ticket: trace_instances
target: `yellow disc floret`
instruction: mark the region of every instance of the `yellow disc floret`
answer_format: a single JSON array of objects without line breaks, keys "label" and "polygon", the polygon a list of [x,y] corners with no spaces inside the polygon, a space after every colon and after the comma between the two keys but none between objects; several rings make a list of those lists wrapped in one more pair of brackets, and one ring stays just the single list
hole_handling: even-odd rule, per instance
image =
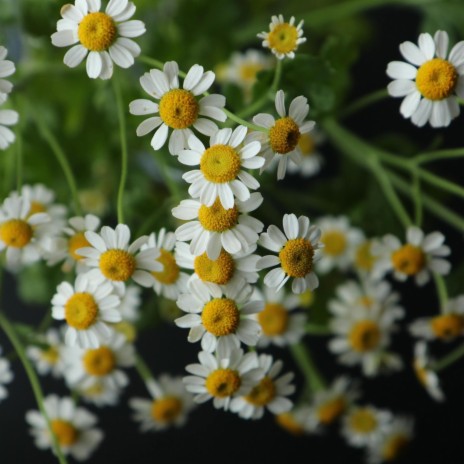
[{"label": "yellow disc floret", "polygon": [[226,298],[216,298],[205,304],[201,316],[203,325],[207,331],[218,337],[235,333],[238,327],[240,319],[240,313],[235,302],[233,300]]},{"label": "yellow disc floret", "polygon": [[275,385],[273,381],[269,376],[265,376],[258,385],[254,386],[249,394],[245,396],[245,400],[249,403],[255,406],[264,406],[271,402],[275,397],[276,393],[276,389]]},{"label": "yellow disc floret", "polygon": [[409,437],[402,434],[395,434],[388,438],[383,446],[381,453],[383,460],[387,462],[396,460],[403,452],[405,448],[406,448],[410,441]]},{"label": "yellow disc floret", "polygon": [[334,257],[339,256],[345,252],[347,245],[347,240],[346,235],[344,232],[337,230],[330,230],[323,233],[321,237],[321,242],[324,244],[323,253]]},{"label": "yellow disc floret", "polygon": [[276,415],[276,420],[277,424],[293,435],[301,435],[304,433],[304,429],[301,424],[296,421],[294,417],[291,412],[287,412]]},{"label": "yellow disc floret", "polygon": [[57,348],[53,346],[51,346],[47,348],[40,352],[40,358],[47,363],[53,365],[57,363],[59,359],[59,352]]},{"label": "yellow disc floret", "polygon": [[225,398],[234,394],[240,387],[241,383],[241,379],[237,371],[230,369],[217,369],[208,375],[205,385],[208,392],[213,396],[219,398]]},{"label": "yellow disc floret", "polygon": [[69,298],[65,305],[65,318],[68,325],[78,330],[84,330],[88,328],[96,321],[99,310],[97,303],[91,294],[83,292],[81,293],[76,293]]},{"label": "yellow disc floret", "polygon": [[310,134],[306,133],[300,135],[300,137],[298,142],[298,146],[303,156],[310,156],[314,154],[315,152],[315,143],[314,139]]},{"label": "yellow disc floret", "polygon": [[414,360],[413,364],[413,368],[416,375],[419,381],[422,385],[422,386],[427,387],[429,386],[429,372],[423,365],[419,360]]},{"label": "yellow disc floret", "polygon": [[317,409],[317,416],[320,422],[325,425],[328,425],[332,423],[342,414],[343,414],[347,406],[345,398],[341,396],[337,396],[321,404]]},{"label": "yellow disc floret", "polygon": [[368,434],[375,430],[377,426],[377,420],[375,416],[371,410],[367,408],[360,408],[350,415],[349,420],[349,424],[351,429],[356,432],[362,434]]},{"label": "yellow disc floret", "polygon": [[304,277],[312,271],[314,252],[313,246],[309,240],[302,238],[288,240],[286,244],[279,253],[279,257],[281,262],[282,268],[286,274],[291,277],[300,278]]},{"label": "yellow disc floret", "polygon": [[242,64],[239,68],[239,74],[240,78],[245,85],[251,85],[256,81],[256,77],[259,72],[264,69],[264,66],[260,63],[251,62],[247,62]]},{"label": "yellow disc floret", "polygon": [[31,201],[30,206],[29,212],[28,213],[28,217],[38,213],[44,213],[46,212],[46,208],[44,204],[40,202],[35,201]]},{"label": "yellow disc floret", "polygon": [[175,421],[178,417],[182,411],[182,401],[178,398],[174,396],[167,396],[153,401],[151,408],[151,414],[154,420],[163,424],[169,424]]},{"label": "yellow disc floret", "polygon": [[262,311],[258,313],[258,320],[261,326],[262,330],[265,335],[270,337],[283,334],[287,329],[289,317],[288,312],[284,306],[278,303],[267,303]]},{"label": "yellow disc floret", "polygon": [[101,12],[94,12],[86,15],[79,24],[77,33],[80,43],[86,48],[91,51],[95,51],[100,52],[108,49],[114,42],[117,35],[117,28],[113,19],[105,13]]},{"label": "yellow disc floret", "polygon": [[289,53],[297,49],[298,32],[296,27],[288,23],[280,23],[275,26],[269,33],[267,39],[269,43],[269,47],[274,50],[281,54],[285,54]]},{"label": "yellow disc floret", "polygon": [[31,240],[33,235],[33,230],[31,226],[25,221],[20,219],[11,219],[6,221],[0,225],[0,238],[7,246],[15,248],[22,248],[26,246]]},{"label": "yellow disc floret", "polygon": [[85,237],[84,232],[78,232],[70,237],[68,241],[68,252],[77,262],[84,258],[76,252],[78,249],[91,246]]},{"label": "yellow disc floret", "polygon": [[200,161],[200,168],[206,180],[216,183],[225,183],[236,179],[241,167],[240,155],[230,146],[218,144],[207,149],[203,154]]},{"label": "yellow disc floret", "polygon": [[136,261],[133,255],[124,250],[118,249],[110,249],[101,254],[99,262],[99,266],[102,273],[106,278],[110,280],[126,282],[133,274],[136,268]]},{"label": "yellow disc floret", "polygon": [[417,274],[425,267],[426,261],[426,256],[420,247],[409,244],[405,244],[393,253],[391,257],[393,268],[397,271],[405,274],[409,276]]},{"label": "yellow disc floret", "polygon": [[198,214],[199,220],[204,229],[215,232],[223,232],[232,228],[238,223],[238,219],[239,213],[237,207],[235,206],[229,209],[224,209],[218,197],[210,208],[205,205],[201,205]]},{"label": "yellow disc floret", "polygon": [[452,95],[457,84],[459,76],[455,67],[448,61],[441,58],[435,58],[426,62],[419,67],[416,77],[416,85],[422,96],[430,100],[442,100]]},{"label": "yellow disc floret", "polygon": [[454,338],[462,334],[464,330],[464,318],[462,315],[449,313],[451,314],[445,314],[432,318],[431,323],[431,327],[433,332],[436,337],[440,339],[447,340]]},{"label": "yellow disc floret", "polygon": [[112,350],[106,346],[102,346],[96,349],[91,349],[87,350],[83,357],[83,363],[85,371],[90,375],[95,376],[103,376],[107,375],[115,369],[116,363],[116,359],[114,354]]},{"label": "yellow disc floret", "polygon": [[381,337],[381,332],[377,323],[370,320],[363,320],[358,322],[354,325],[349,333],[348,337],[351,347],[354,351],[362,353],[370,351],[374,349],[379,345]]},{"label": "yellow disc floret", "polygon": [[58,443],[62,446],[70,446],[74,444],[77,440],[79,435],[79,431],[69,422],[64,420],[58,419],[54,419],[50,421],[50,425],[53,432],[57,439]]},{"label": "yellow disc floret", "polygon": [[370,241],[366,241],[359,245],[356,250],[354,259],[356,267],[361,270],[369,272],[373,267],[376,258],[371,251],[371,245],[372,245]]},{"label": "yellow disc floret", "polygon": [[276,121],[273,127],[270,128],[269,133],[269,137],[270,145],[273,151],[280,154],[286,154],[292,151],[297,147],[300,137],[300,132],[299,127],[291,117],[284,117]]},{"label": "yellow disc floret", "polygon": [[180,273],[180,269],[172,253],[162,248],[160,250],[160,255],[157,259],[163,266],[163,271],[153,272],[152,271],[152,275],[162,284],[169,285],[174,284],[177,280]]},{"label": "yellow disc floret", "polygon": [[197,119],[199,112],[199,103],[193,94],[189,91],[182,89],[172,89],[163,95],[159,104],[159,113],[161,118],[166,125],[174,129],[184,129],[190,127]]},{"label": "yellow disc floret", "polygon": [[211,260],[206,253],[196,257],[194,261],[194,268],[195,272],[203,281],[210,282],[221,285],[227,284],[233,277],[235,270],[235,263],[231,255],[223,249],[222,249],[219,257],[215,260]]}]

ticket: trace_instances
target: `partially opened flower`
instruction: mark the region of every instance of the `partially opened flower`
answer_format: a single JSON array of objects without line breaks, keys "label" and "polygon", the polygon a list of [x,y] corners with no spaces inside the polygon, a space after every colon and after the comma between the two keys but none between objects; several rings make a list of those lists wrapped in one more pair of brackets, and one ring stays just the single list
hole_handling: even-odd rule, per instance
[{"label": "partially opened flower", "polygon": [[78,66],[86,57],[86,68],[89,78],[109,79],[113,76],[113,62],[124,69],[134,65],[134,58],[140,54],[140,47],[131,39],[139,36],[146,32],[144,22],[137,20],[129,20],[135,12],[136,8],[133,2],[126,0],[110,0],[104,12],[100,12],[101,0],[75,0],[74,4],[66,4],[61,9],[62,19],[57,22],[57,32],[51,35],[52,44],[58,47],[74,46],[64,55],[64,63],[71,68]]},{"label": "partially opened flower", "polygon": [[144,136],[156,129],[151,141],[152,146],[156,151],[163,147],[172,128],[172,133],[169,139],[169,152],[173,155],[177,155],[180,151],[188,146],[187,142],[194,129],[203,134],[210,136],[219,129],[212,119],[222,122],[226,121],[226,116],[222,109],[225,105],[225,97],[218,94],[212,94],[198,98],[210,88],[214,81],[216,75],[211,71],[204,72],[204,67],[196,64],[191,67],[183,82],[183,88],[179,88],[179,70],[176,61],[166,62],[162,71],[154,69],[144,74],[140,79],[140,83],[145,92],[160,102],[156,103],[150,100],[140,99],[131,102],[129,108],[132,115],[160,115],[150,117],[142,122],[137,129],[137,136]]},{"label": "partially opened flower", "polygon": [[15,72],[15,66],[13,62],[5,59],[7,56],[8,50],[4,47],[0,45],[0,104],[4,103],[6,100],[13,87],[13,85],[8,80],[2,79],[11,75]]},{"label": "partially opened flower", "polygon": [[451,50],[447,58],[449,38],[447,32],[438,30],[433,37],[428,33],[421,33],[418,40],[418,46],[411,42],[403,42],[400,46],[400,52],[408,62],[396,61],[390,62],[387,67],[387,75],[395,80],[388,85],[388,93],[394,97],[404,97],[400,109],[401,114],[406,118],[410,118],[415,125],[423,127],[428,121],[432,127],[446,127],[460,112],[458,98],[464,98],[464,41],[458,42]]}]

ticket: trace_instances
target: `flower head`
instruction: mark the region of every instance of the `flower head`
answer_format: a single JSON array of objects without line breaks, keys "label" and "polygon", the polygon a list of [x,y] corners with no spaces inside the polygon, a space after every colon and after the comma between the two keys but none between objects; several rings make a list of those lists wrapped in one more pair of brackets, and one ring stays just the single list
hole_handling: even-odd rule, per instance
[{"label": "flower head", "polygon": [[3,104],[6,100],[13,87],[13,86],[8,80],[2,79],[11,75],[15,72],[15,66],[13,62],[5,59],[7,56],[8,50],[4,47],[0,45],[0,104]]},{"label": "flower head", "polygon": [[44,334],[43,341],[46,346],[41,346],[31,345],[27,347],[27,355],[34,363],[39,374],[44,375],[51,373],[55,378],[62,377],[63,373],[63,368],[62,349],[64,341],[62,335],[58,330],[51,328]]},{"label": "flower head", "polygon": [[0,149],[4,150],[8,148],[15,140],[15,135],[9,127],[15,125],[19,121],[19,116],[17,112],[13,110],[8,109],[6,110],[0,110]]},{"label": "flower head", "polygon": [[[3,357],[0,357],[0,402],[5,399],[9,395],[4,385],[12,381],[14,376],[9,360]],[[2,350],[0,346],[0,354],[1,356]]]},{"label": "flower head", "polygon": [[134,58],[140,54],[140,47],[131,38],[137,37],[146,32],[144,22],[137,20],[129,20],[135,12],[136,8],[133,2],[126,0],[110,0],[104,12],[100,12],[101,0],[75,0],[74,4],[66,4],[61,9],[62,19],[57,22],[57,32],[51,35],[52,44],[58,47],[74,46],[64,55],[64,63],[71,68],[78,66],[87,56],[86,65],[87,74],[91,78],[110,79],[113,73],[113,62],[124,69],[134,65]]},{"label": "flower head", "polygon": [[429,368],[430,363],[434,361],[428,357],[427,345],[424,341],[420,341],[415,344],[414,351],[413,369],[420,383],[434,400],[440,402],[446,399],[440,386],[440,381],[438,375],[433,370]]}]

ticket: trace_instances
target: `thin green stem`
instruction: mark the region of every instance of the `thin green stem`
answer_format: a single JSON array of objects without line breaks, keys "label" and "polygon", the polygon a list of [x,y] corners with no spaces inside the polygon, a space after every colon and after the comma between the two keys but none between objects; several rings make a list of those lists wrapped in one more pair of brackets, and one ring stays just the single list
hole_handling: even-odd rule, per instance
[{"label": "thin green stem", "polygon": [[178,184],[169,171],[169,166],[162,154],[155,156],[155,160],[161,168],[161,169],[165,183],[174,199],[175,199],[176,203],[179,203],[183,197],[182,192]]},{"label": "thin green stem", "polygon": [[415,224],[418,228],[422,226],[423,214],[423,206],[420,181],[416,168],[413,171],[413,176],[412,193],[414,202],[415,210]]},{"label": "thin green stem", "polygon": [[236,115],[230,111],[224,108],[223,109],[224,113],[228,116],[228,118],[239,124],[241,124],[251,129],[256,131],[267,132],[267,129],[249,122]]},{"label": "thin green stem", "polygon": [[306,346],[302,342],[291,345],[290,348],[293,356],[304,376],[308,387],[313,392],[317,392],[326,388],[326,383],[316,366],[314,362],[307,346]]},{"label": "thin green stem", "polygon": [[343,110],[342,110],[340,114],[340,118],[344,118],[353,114],[371,105],[388,97],[389,95],[387,89],[381,89],[364,96],[349,105]]},{"label": "thin green stem", "polygon": [[417,168],[417,174],[426,182],[445,191],[456,195],[464,199],[464,188],[460,186],[441,177],[435,175],[421,168]]},{"label": "thin green stem", "polygon": [[124,213],[123,204],[125,187],[127,179],[128,156],[128,152],[126,130],[126,125],[122,95],[120,83],[117,74],[112,79],[116,100],[120,134],[121,152],[121,174],[117,199],[117,211],[118,223],[123,224],[125,223],[124,218]]},{"label": "thin green stem", "polygon": [[271,85],[271,89],[270,90],[272,95],[276,93],[281,79],[282,71],[282,60],[277,60],[273,81]]},{"label": "thin green stem", "polygon": [[456,149],[451,149],[439,150],[427,153],[420,154],[411,159],[411,161],[418,165],[427,163],[435,161],[440,161],[445,159],[462,158],[464,157],[464,148],[458,148]]},{"label": "thin green stem", "polygon": [[307,323],[305,326],[305,330],[307,334],[313,335],[324,336],[329,335],[332,333],[329,327],[321,325],[311,323]]},{"label": "thin green stem", "polygon": [[140,355],[137,352],[136,357],[136,362],[135,366],[137,371],[142,379],[146,382],[149,380],[154,378],[152,374],[150,369]]},{"label": "thin green stem", "polygon": [[23,158],[22,135],[22,131],[21,124],[18,125],[16,140],[16,189],[19,193],[21,189],[23,181]]},{"label": "thin green stem", "polygon": [[76,183],[72,170],[64,152],[53,134],[46,125],[40,115],[35,115],[34,120],[41,135],[49,145],[51,149],[62,169],[69,187],[73,201],[75,213],[82,216],[82,211],[80,205]]},{"label": "thin green stem", "polygon": [[138,58],[140,61],[153,67],[158,69],[163,70],[164,64],[164,63],[158,60],[142,55],[141,54]]},{"label": "thin green stem", "polygon": [[4,314],[0,311],[0,326],[8,337],[16,352],[25,370],[33,391],[39,409],[46,421],[49,432],[52,439],[52,445],[55,453],[60,464],[67,464],[67,460],[63,454],[58,442],[57,438],[51,427],[51,423],[44,406],[44,396],[37,376],[32,366],[25,353],[25,351],[16,333],[14,328],[10,323]]},{"label": "thin green stem", "polygon": [[436,288],[439,301],[440,305],[441,311],[444,312],[448,301],[448,294],[445,281],[441,275],[435,272],[434,271],[433,275]]},{"label": "thin green stem", "polygon": [[437,372],[451,365],[464,356],[464,344],[462,344],[441,359],[434,362],[428,367]]}]

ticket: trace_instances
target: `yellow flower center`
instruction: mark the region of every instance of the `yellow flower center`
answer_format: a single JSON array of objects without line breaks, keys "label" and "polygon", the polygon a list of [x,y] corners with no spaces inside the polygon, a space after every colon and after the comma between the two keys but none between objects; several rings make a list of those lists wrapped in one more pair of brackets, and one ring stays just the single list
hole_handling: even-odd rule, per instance
[{"label": "yellow flower center", "polygon": [[159,113],[161,118],[166,125],[174,129],[184,129],[192,125],[197,119],[199,112],[199,103],[193,94],[189,91],[182,89],[173,89],[164,94],[159,103]]},{"label": "yellow flower center", "polygon": [[312,271],[314,251],[311,241],[301,238],[294,239],[288,240],[286,244],[279,253],[279,256],[283,270],[287,274],[291,277],[300,278],[305,276]]},{"label": "yellow flower center", "polygon": [[289,432],[294,435],[303,435],[304,431],[303,427],[298,423],[290,412],[287,412],[276,415],[276,423]]},{"label": "yellow flower center", "polygon": [[58,419],[53,419],[50,424],[52,430],[58,441],[61,446],[70,446],[74,444],[77,440],[79,435],[79,431],[69,422],[64,420]]},{"label": "yellow flower center", "polygon": [[137,336],[137,330],[135,326],[129,322],[124,320],[117,323],[112,324],[112,327],[118,332],[125,336],[127,342],[132,343],[134,342]]},{"label": "yellow flower center", "polygon": [[87,350],[83,358],[83,362],[84,368],[87,373],[92,376],[104,376],[108,374],[113,371],[116,365],[116,359],[114,354],[112,350],[106,346],[101,346],[100,348]]},{"label": "yellow flower center", "polygon": [[289,315],[288,317],[288,312],[283,305],[276,303],[267,303],[262,311],[258,313],[258,320],[262,328],[264,335],[269,336],[281,335],[287,330]]},{"label": "yellow flower center", "polygon": [[421,364],[418,360],[414,360],[413,365],[414,371],[419,381],[424,387],[428,387],[428,373],[427,369],[423,366]]},{"label": "yellow flower center", "polygon": [[69,298],[65,305],[65,318],[68,325],[78,330],[84,330],[91,326],[96,320],[98,315],[99,309],[92,295],[84,292],[82,293],[76,293]]},{"label": "yellow flower center", "polygon": [[74,260],[79,261],[84,258],[75,251],[79,249],[90,246],[90,244],[85,237],[84,232],[78,232],[70,237],[68,241],[68,252]]},{"label": "yellow flower center", "polygon": [[152,272],[152,275],[161,283],[166,285],[170,285],[176,282],[180,274],[180,270],[172,253],[162,248],[160,250],[160,255],[157,259],[163,266],[163,271],[156,272]]},{"label": "yellow flower center", "polygon": [[334,257],[339,256],[344,253],[347,246],[347,242],[346,235],[344,232],[336,230],[331,230],[323,233],[321,237],[321,241],[324,245],[323,252],[326,254]]},{"label": "yellow flower center", "polygon": [[256,77],[258,72],[264,69],[263,65],[259,63],[253,63],[245,63],[241,65],[239,69],[239,73],[240,77],[244,83],[249,85],[252,84],[256,81]]},{"label": "yellow flower center", "polygon": [[153,401],[151,408],[151,414],[154,420],[161,423],[165,424],[169,424],[175,421],[182,411],[182,403],[180,399],[176,397],[172,396],[167,396]]},{"label": "yellow flower center", "polygon": [[227,284],[233,277],[235,270],[235,264],[231,255],[223,249],[222,249],[219,257],[215,260],[209,259],[206,253],[204,253],[196,257],[194,261],[194,268],[195,272],[203,281],[215,283],[221,285]]},{"label": "yellow flower center", "polygon": [[218,197],[210,208],[205,205],[201,205],[198,213],[199,221],[205,230],[219,232],[223,232],[232,228],[238,223],[239,212],[236,206],[230,209],[224,209]]},{"label": "yellow flower center", "polygon": [[426,62],[419,67],[416,77],[416,85],[422,96],[430,100],[442,100],[452,95],[458,81],[458,74],[456,69],[449,61],[439,58],[435,58]]},{"label": "yellow flower center", "polygon": [[100,383],[95,383],[95,384],[82,390],[82,392],[85,396],[92,397],[97,397],[103,394],[104,392],[104,388],[102,384]]},{"label": "yellow flower center", "polygon": [[208,391],[212,396],[220,398],[225,398],[234,394],[240,387],[241,383],[241,379],[237,371],[230,369],[217,369],[209,374],[206,380],[205,386]]},{"label": "yellow flower center", "polygon": [[464,327],[464,317],[460,315],[456,314],[445,314],[432,318],[431,323],[432,330],[436,337],[441,339],[448,340],[456,337],[462,334]]},{"label": "yellow flower center", "polygon": [[91,51],[95,51],[100,52],[108,49],[115,41],[117,34],[117,28],[112,18],[108,15],[102,12],[94,12],[86,15],[79,24],[78,29],[78,36],[79,40],[84,47]]},{"label": "yellow flower center", "polygon": [[355,258],[354,259],[356,267],[362,270],[366,271],[370,271],[374,264],[375,260],[375,256],[371,252],[371,241],[366,241],[357,247],[355,254]]},{"label": "yellow flower center", "polygon": [[0,238],[7,246],[15,248],[22,248],[26,246],[31,240],[33,235],[33,230],[31,226],[25,221],[20,219],[11,219],[7,221],[0,225]]},{"label": "yellow flower center", "polygon": [[356,432],[362,434],[368,434],[375,430],[377,426],[377,420],[375,416],[371,410],[367,408],[360,408],[350,415],[349,421],[350,427]]},{"label": "yellow flower center", "polygon": [[28,216],[29,217],[33,215],[38,213],[42,213],[46,212],[46,208],[45,207],[42,203],[35,201],[31,201]]},{"label": "yellow flower center", "polygon": [[399,455],[401,455],[409,443],[410,439],[406,436],[401,434],[397,434],[392,436],[388,438],[382,449],[381,454],[384,461],[393,461],[397,459]]},{"label": "yellow flower center", "polygon": [[364,320],[355,324],[351,330],[348,337],[351,346],[353,350],[361,353],[370,351],[376,348],[380,342],[381,334],[378,324],[370,320]]},{"label": "yellow flower center", "polygon": [[306,291],[298,295],[299,302],[301,307],[306,308],[310,307],[313,303],[315,298],[314,292],[309,289],[306,290]]},{"label": "yellow flower center", "polygon": [[424,267],[426,263],[426,257],[422,249],[416,246],[409,244],[405,244],[393,253],[391,258],[394,269],[409,276],[414,275],[421,271]]},{"label": "yellow flower center", "polygon": [[206,330],[216,336],[223,336],[235,333],[240,321],[240,313],[235,302],[233,300],[226,298],[216,298],[205,304],[202,313],[202,323]]},{"label": "yellow flower center", "polygon": [[124,250],[118,249],[110,249],[101,254],[99,264],[100,270],[105,277],[110,280],[126,282],[133,274],[136,268],[136,261],[133,255]]},{"label": "yellow flower center", "polygon": [[298,146],[303,156],[310,156],[314,154],[315,150],[315,143],[314,139],[310,134],[306,133],[305,134],[301,134],[301,135],[298,142]]},{"label": "yellow flower center", "polygon": [[255,406],[264,406],[271,402],[274,398],[276,394],[276,388],[274,383],[270,377],[265,376],[258,385],[254,386],[249,394],[245,396],[245,400]]},{"label": "yellow flower center", "polygon": [[280,53],[285,54],[289,53],[293,51],[297,48],[298,32],[296,27],[287,23],[282,23],[276,25],[273,30],[269,32],[267,40],[268,40],[270,48]]},{"label": "yellow flower center", "polygon": [[200,168],[206,179],[211,182],[218,183],[225,183],[236,179],[241,167],[241,163],[239,155],[231,146],[219,144],[206,149],[201,158],[200,163]]},{"label": "yellow flower center", "polygon": [[277,153],[282,154],[286,154],[294,150],[297,146],[301,135],[299,129],[299,127],[291,117],[284,117],[276,121],[273,127],[270,128],[269,133],[269,139],[272,150]]},{"label": "yellow flower center", "polygon": [[41,351],[40,356],[42,360],[49,364],[53,365],[57,363],[59,358],[59,352],[56,347],[50,346],[50,347]]},{"label": "yellow flower center", "polygon": [[331,424],[335,420],[345,411],[346,407],[346,401],[344,397],[338,396],[327,401],[319,406],[317,410],[317,416],[320,422],[325,425]]},{"label": "yellow flower center", "polygon": [[373,305],[374,303],[374,299],[366,295],[362,296],[358,299],[358,304],[363,307],[367,309],[370,309]]}]

